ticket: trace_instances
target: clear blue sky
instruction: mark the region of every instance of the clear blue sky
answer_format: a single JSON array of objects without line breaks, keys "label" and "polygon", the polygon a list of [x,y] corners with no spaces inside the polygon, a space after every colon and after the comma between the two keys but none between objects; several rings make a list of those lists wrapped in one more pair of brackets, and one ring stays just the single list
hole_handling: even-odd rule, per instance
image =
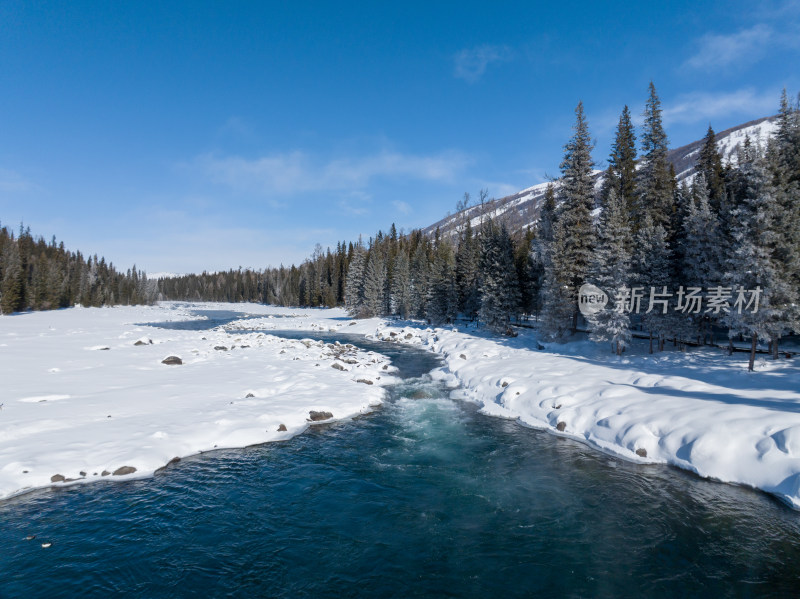
[{"label": "clear blue sky", "polygon": [[673,148],[701,137],[710,123],[717,131],[776,111],[781,88],[800,91],[800,3],[751,1],[602,3],[534,2],[169,2],[59,2],[0,0],[0,221],[15,228],[23,219],[37,235],[56,236],[73,249],[102,254],[119,266],[181,272],[286,264],[308,257],[317,241],[325,246],[396,225],[407,230],[429,224],[450,212],[466,190],[474,195],[485,186],[497,198],[557,174],[563,146],[569,137],[577,101],[583,100],[596,145],[595,160],[603,166],[619,114],[625,103],[639,116],[652,79],[662,99],[667,130]]}]

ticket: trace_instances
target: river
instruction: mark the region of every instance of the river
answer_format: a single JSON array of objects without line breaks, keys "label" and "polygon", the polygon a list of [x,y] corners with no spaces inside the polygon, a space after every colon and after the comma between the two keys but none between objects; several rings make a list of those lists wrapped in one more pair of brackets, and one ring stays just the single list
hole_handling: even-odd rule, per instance
[{"label": "river", "polygon": [[[365,597],[662,596],[790,596],[800,590],[800,515],[763,493],[731,485],[712,482],[670,467],[626,463],[571,441],[478,413],[474,405],[450,399],[449,391],[425,374],[438,365],[437,357],[422,350],[328,333],[267,331],[271,334],[350,341],[391,356],[403,381],[387,389],[389,400],[372,414],[344,422],[314,427],[290,441],[199,455],[170,466],[150,479],[43,490],[0,503],[0,597],[218,596]],[[199,330],[225,322],[226,315],[214,314],[208,321],[193,321]],[[48,550],[41,547],[42,538],[54,543]]]}]

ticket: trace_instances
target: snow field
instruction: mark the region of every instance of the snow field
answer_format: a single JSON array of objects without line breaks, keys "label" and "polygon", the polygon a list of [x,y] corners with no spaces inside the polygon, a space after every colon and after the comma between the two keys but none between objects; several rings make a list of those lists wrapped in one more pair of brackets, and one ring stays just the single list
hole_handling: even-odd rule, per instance
[{"label": "snow field", "polygon": [[[382,385],[393,381],[387,359],[377,354],[308,340],[285,340],[259,333],[229,335],[224,330],[192,331],[158,329],[134,323],[192,319],[187,305],[169,304],[153,307],[77,308],[0,317],[0,476],[0,499],[35,488],[100,480],[117,480],[148,476],[173,459],[219,448],[231,448],[290,438],[309,427],[309,411],[331,412],[334,421],[367,412],[383,401]],[[264,306],[201,304],[193,308],[268,311]],[[182,365],[162,365],[163,358],[174,355],[182,358]]]}]

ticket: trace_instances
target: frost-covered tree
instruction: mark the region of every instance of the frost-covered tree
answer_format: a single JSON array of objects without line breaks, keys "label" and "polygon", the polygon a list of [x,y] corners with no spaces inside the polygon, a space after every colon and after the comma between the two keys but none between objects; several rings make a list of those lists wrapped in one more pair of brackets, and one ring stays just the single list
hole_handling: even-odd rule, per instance
[{"label": "frost-covered tree", "polygon": [[411,316],[415,318],[425,318],[426,314],[426,307],[430,275],[430,269],[427,251],[427,240],[420,239],[413,252],[410,265],[410,276],[411,286],[410,290],[411,306]]},{"label": "frost-covered tree", "polygon": [[[729,327],[731,337],[742,335],[751,340],[749,370],[753,370],[757,341],[773,342],[777,346],[777,339],[793,325],[790,308],[785,300],[792,297],[791,284],[784,275],[778,251],[781,242],[778,223],[782,213],[763,159],[758,158],[740,165],[742,176],[746,186],[746,192],[734,212],[733,243],[734,250],[726,259],[725,285],[731,289],[733,295],[732,306],[723,319]],[[742,304],[737,304],[741,291]]]},{"label": "frost-covered tree", "polygon": [[479,318],[487,327],[494,331],[504,333],[508,332],[511,318],[516,313],[519,303],[519,290],[514,261],[513,245],[505,225],[499,227],[489,218],[481,229],[481,255],[480,259],[481,287],[481,303]]},{"label": "frost-covered tree", "polygon": [[630,340],[630,319],[627,312],[616,309],[615,298],[619,296],[624,288],[630,288],[631,278],[631,258],[629,249],[632,245],[628,211],[622,199],[617,194],[616,189],[612,187],[604,203],[598,227],[596,248],[591,267],[591,281],[606,292],[610,300],[604,309],[588,318],[592,330],[591,338],[596,341],[611,343],[612,351],[619,355]]},{"label": "frost-covered tree", "polygon": [[446,242],[440,241],[437,245],[433,263],[426,307],[426,314],[431,323],[438,324],[453,322],[458,312],[458,293],[455,275],[455,259],[451,245]]},{"label": "frost-covered tree", "polygon": [[385,259],[381,246],[376,244],[370,249],[364,276],[363,294],[364,302],[364,315],[369,317],[385,315],[387,311],[387,304],[386,291],[387,275]]},{"label": "frost-covered tree", "polygon": [[654,338],[658,341],[659,349],[663,349],[664,338],[670,330],[669,306],[654,300],[670,301],[668,297],[659,297],[660,293],[669,293],[670,280],[670,251],[664,228],[659,224],[654,223],[648,213],[636,237],[636,249],[635,253],[637,286],[643,288],[644,295],[641,301],[641,322],[643,327],[650,335],[650,350],[652,354]]},{"label": "frost-covered tree", "polygon": [[702,175],[705,182],[709,205],[714,213],[721,216],[726,207],[726,198],[725,175],[721,156],[717,148],[716,137],[713,128],[709,126],[701,147],[697,163],[697,172]]},{"label": "frost-covered tree", "polygon": [[393,274],[391,285],[391,311],[405,319],[409,314],[411,305],[410,282],[410,272],[408,256],[404,251],[399,251],[396,256],[394,261]]},{"label": "frost-covered tree", "polygon": [[360,239],[358,243],[354,248],[353,255],[348,268],[345,292],[345,305],[349,314],[354,317],[361,317],[365,312],[365,307],[364,286],[367,254]]}]

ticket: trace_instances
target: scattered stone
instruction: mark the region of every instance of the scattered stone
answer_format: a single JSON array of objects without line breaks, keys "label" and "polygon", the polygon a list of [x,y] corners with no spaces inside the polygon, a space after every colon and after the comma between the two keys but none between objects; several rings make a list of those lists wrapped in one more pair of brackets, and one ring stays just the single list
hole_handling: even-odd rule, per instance
[{"label": "scattered stone", "polygon": [[101,474],[103,477],[107,476],[111,474],[109,471],[105,470],[103,470]]},{"label": "scattered stone", "polygon": [[390,332],[390,336],[392,337],[396,337],[397,335],[397,333],[395,332]]},{"label": "scattered stone", "polygon": [[405,335],[405,339],[408,340],[413,338],[413,334],[409,333]]},{"label": "scattered stone", "polygon": [[58,482],[63,482],[66,480],[64,476],[60,474],[56,474],[52,476],[51,477],[50,479],[52,483]]},{"label": "scattered stone", "polygon": [[152,339],[146,338],[141,338],[134,343],[134,346],[140,346],[149,345],[153,344],[153,343]]},{"label": "scattered stone", "polygon": [[228,348],[225,346],[216,346],[215,345],[214,350],[221,351],[228,351]]},{"label": "scattered stone", "polygon": [[137,468],[129,466],[122,466],[114,471],[112,474],[115,476],[120,476],[135,473]]},{"label": "scattered stone", "polygon": [[334,362],[331,366],[332,368],[342,371],[346,370],[345,369],[345,367],[341,364],[337,362]]},{"label": "scattered stone", "polygon": [[646,449],[642,448],[637,448],[635,452],[638,456],[643,458],[647,457],[647,453]]},{"label": "scattered stone", "polygon": [[363,383],[369,385],[373,385],[373,381],[367,379],[363,379],[357,379],[358,384],[359,383]]},{"label": "scattered stone", "polygon": [[354,359],[347,358],[343,358],[342,361],[343,362],[351,365],[358,364],[358,361]]},{"label": "scattered stone", "polygon": [[509,383],[507,381],[503,381],[501,384],[502,389],[503,388],[507,387]]},{"label": "scattered stone", "polygon": [[279,432],[286,432],[287,430],[287,428],[285,424],[280,424],[277,430]]},{"label": "scattered stone", "polygon": [[283,349],[278,353],[281,354],[285,354],[286,352],[287,351]]},{"label": "scattered stone", "polygon": [[562,432],[565,430],[566,424],[564,421],[559,421],[556,427],[558,431]]},{"label": "scattered stone", "polygon": [[562,408],[562,405],[560,404],[556,405],[555,404],[554,409],[556,409],[557,410]]},{"label": "scattered stone", "polygon": [[309,412],[309,420],[314,422],[327,420],[333,418],[333,414],[331,412],[323,411],[313,411],[313,410]]},{"label": "scattered stone", "polygon": [[97,476],[98,474],[97,472],[93,472],[93,476]]},{"label": "scattered stone", "polygon": [[111,350],[110,349],[110,347],[105,346],[103,347],[98,348],[98,350],[103,351]]},{"label": "scattered stone", "polygon": [[107,418],[111,418],[112,416],[111,415],[107,415]]},{"label": "scattered stone", "polygon": [[250,345],[241,345],[240,347],[241,349],[250,348]]},{"label": "scattered stone", "polygon": [[29,471],[27,470],[23,470],[22,473],[29,473]]},{"label": "scattered stone", "polygon": [[349,326],[353,326],[357,324],[354,320],[353,322],[351,322],[347,325]]},{"label": "scattered stone", "polygon": [[171,365],[179,365],[183,364],[182,359],[177,356],[168,356],[168,357],[161,361],[162,364]]},{"label": "scattered stone", "polygon": [[459,358],[466,360],[467,358],[465,354],[460,354]]},{"label": "scattered stone", "polygon": [[245,397],[246,398],[253,398],[255,397],[253,393],[247,393]]},{"label": "scattered stone", "polygon": [[382,369],[384,370],[388,370],[389,366],[390,365],[386,364],[384,365],[383,365]]},{"label": "scattered stone", "polygon": [[84,471],[80,471],[79,474],[82,477],[84,477],[88,474]]}]

